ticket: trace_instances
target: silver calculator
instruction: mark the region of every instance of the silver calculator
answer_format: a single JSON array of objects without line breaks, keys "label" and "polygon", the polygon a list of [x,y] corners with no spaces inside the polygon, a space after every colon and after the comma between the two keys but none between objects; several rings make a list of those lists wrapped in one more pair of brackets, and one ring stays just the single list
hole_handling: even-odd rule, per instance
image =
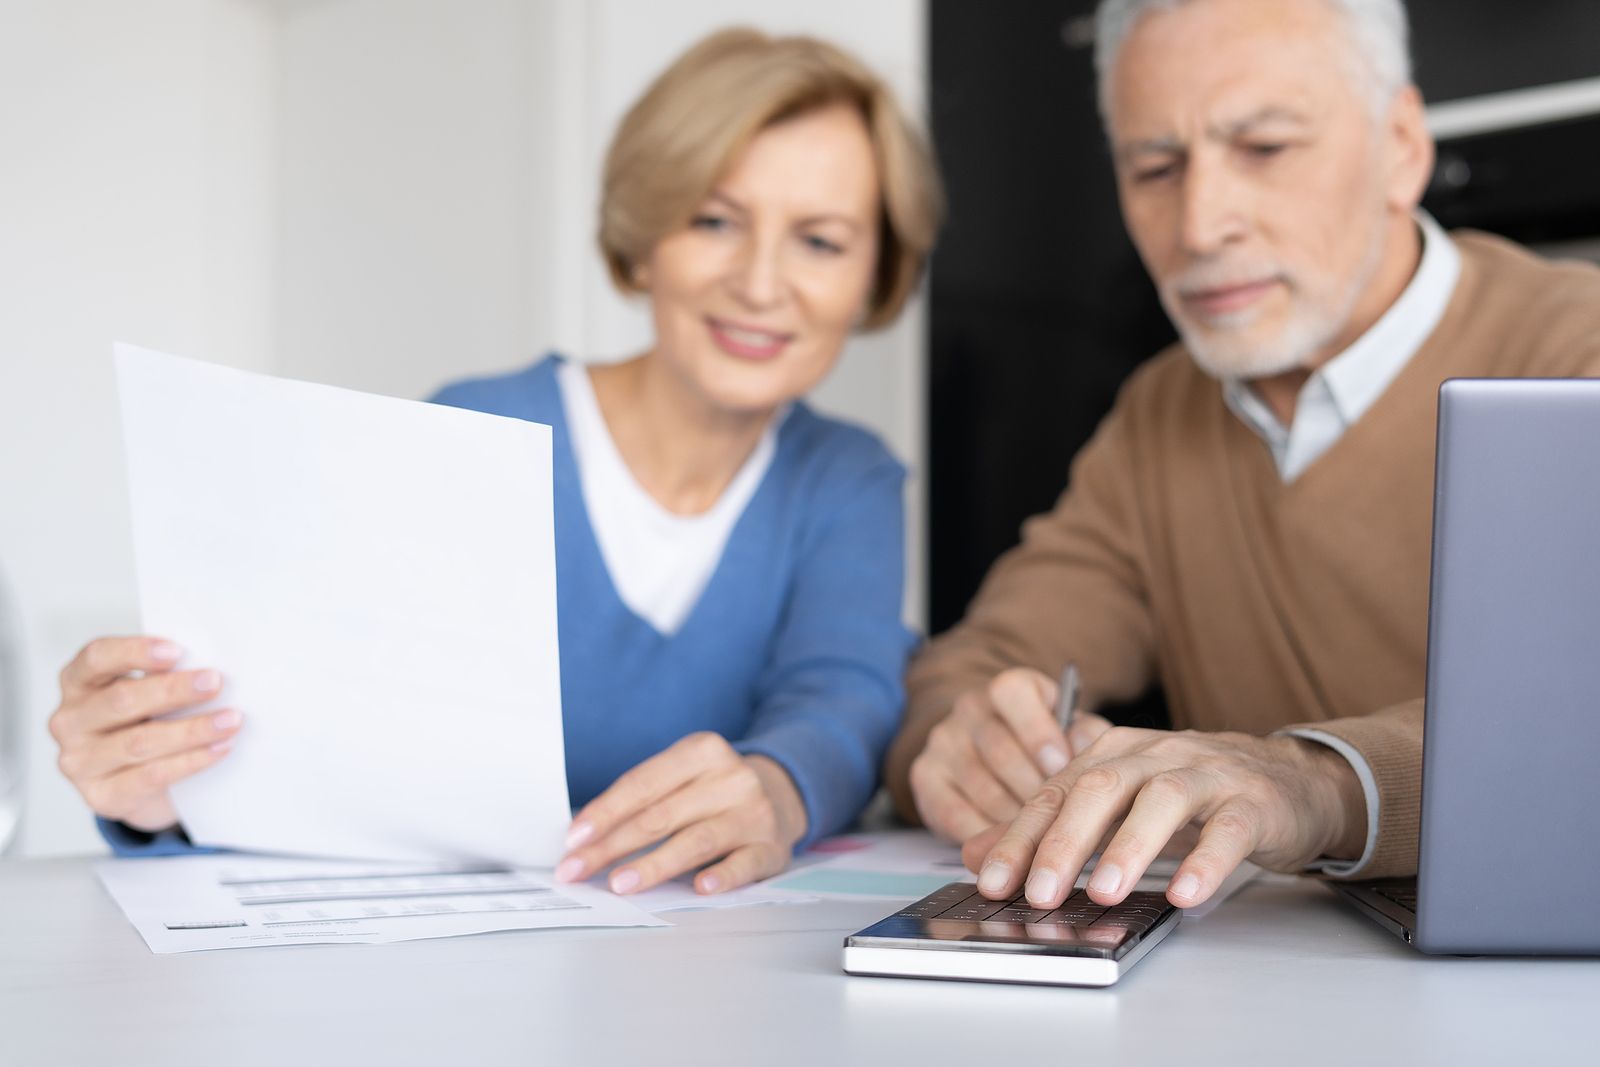
[{"label": "silver calculator", "polygon": [[972,882],[952,883],[845,939],[842,968],[849,974],[1078,986],[1110,986],[1179,924],[1181,913],[1159,892],[1133,892],[1121,904],[1108,906],[1092,902],[1080,888],[1067,897],[1058,909],[1033,909],[1021,895],[998,902],[982,896]]}]

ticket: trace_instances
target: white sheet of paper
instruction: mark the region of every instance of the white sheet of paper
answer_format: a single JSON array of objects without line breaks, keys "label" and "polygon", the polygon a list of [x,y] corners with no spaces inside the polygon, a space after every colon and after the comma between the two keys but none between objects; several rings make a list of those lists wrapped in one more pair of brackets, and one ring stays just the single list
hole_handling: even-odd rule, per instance
[{"label": "white sheet of paper", "polygon": [[770,888],[812,894],[822,899],[915,900],[949,883],[971,879],[961,862],[959,846],[944,842],[923,830],[881,832],[869,835],[843,835],[823,840],[795,859],[787,871],[762,884]]},{"label": "white sheet of paper", "polygon": [[144,630],[179,642],[187,651],[182,667],[215,667],[226,679],[221,697],[207,707],[238,707],[245,723],[226,759],[173,788],[173,801],[192,840],[241,850],[340,857],[543,865],[557,861],[570,812],[565,781],[557,644],[550,429],[518,420],[263,376],[121,345],[116,349]]},{"label": "white sheet of paper", "polygon": [[[807,893],[777,888],[767,883],[755,883],[715,894],[698,894],[694,888],[691,874],[666,882],[651,889],[629,894],[624,898],[643,910],[656,915],[677,911],[708,910],[771,904],[784,904],[814,902],[820,898]],[[602,887],[607,883],[598,877],[587,883]]]},{"label": "white sheet of paper", "polygon": [[109,859],[95,864],[100,878],[153,953],[164,953],[291,944],[378,943],[513,930],[560,927],[671,926],[601,887],[553,885],[546,870],[371,864],[227,854],[148,859]]}]

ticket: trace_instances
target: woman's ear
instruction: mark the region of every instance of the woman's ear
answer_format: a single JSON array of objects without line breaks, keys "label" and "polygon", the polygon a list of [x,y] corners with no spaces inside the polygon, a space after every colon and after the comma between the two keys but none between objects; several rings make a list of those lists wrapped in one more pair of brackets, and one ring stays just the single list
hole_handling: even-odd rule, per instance
[{"label": "woman's ear", "polygon": [[647,264],[635,262],[630,269],[630,280],[635,287],[642,291],[648,291],[650,287],[650,274]]}]

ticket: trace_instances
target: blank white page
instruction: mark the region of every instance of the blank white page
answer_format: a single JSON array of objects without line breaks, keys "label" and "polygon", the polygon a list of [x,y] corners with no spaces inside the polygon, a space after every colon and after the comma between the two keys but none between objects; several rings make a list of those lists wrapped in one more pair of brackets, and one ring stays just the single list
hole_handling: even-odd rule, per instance
[{"label": "blank white page", "polygon": [[558,664],[550,428],[529,422],[264,376],[120,345],[116,347],[143,628],[188,650],[181,667],[215,667],[225,676],[225,690],[208,707],[235,706],[246,716],[233,750],[219,764],[178,785],[172,794],[184,826],[197,843],[268,852],[349,857],[549,864],[557,860],[568,819]]}]

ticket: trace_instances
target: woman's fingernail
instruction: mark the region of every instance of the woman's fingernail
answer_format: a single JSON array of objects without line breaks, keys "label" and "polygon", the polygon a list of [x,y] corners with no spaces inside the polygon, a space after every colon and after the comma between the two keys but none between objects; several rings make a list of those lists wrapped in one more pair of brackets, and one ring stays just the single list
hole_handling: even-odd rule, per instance
[{"label": "woman's fingernail", "polygon": [[1193,873],[1184,873],[1172,884],[1172,895],[1187,900],[1192,900],[1198,895],[1200,888],[1200,881]]},{"label": "woman's fingernail", "polygon": [[234,709],[226,709],[215,714],[212,718],[213,726],[219,731],[231,730],[239,725],[242,720],[242,716],[240,712]]},{"label": "woman's fingernail", "polygon": [[998,861],[994,861],[984,865],[978,879],[978,886],[981,891],[992,894],[1002,892],[1010,879],[1011,869],[1009,865]]},{"label": "woman's fingernail", "polygon": [[584,869],[584,862],[579,857],[568,857],[560,862],[553,873],[557,881],[566,882],[578,881],[582,876]]},{"label": "woman's fingernail", "polygon": [[1050,745],[1041,749],[1038,754],[1038,761],[1039,765],[1046,775],[1054,775],[1067,766],[1069,759],[1065,751],[1058,746]]},{"label": "woman's fingernail", "polygon": [[717,892],[721,887],[721,881],[719,877],[713,874],[701,875],[700,882],[700,891],[705,894],[711,894]]},{"label": "woman's fingernail", "polygon": [[212,753],[220,755],[226,753],[231,749],[233,744],[232,740],[224,740],[213,744],[208,748]]},{"label": "woman's fingernail", "polygon": [[170,641],[161,640],[152,644],[149,649],[149,654],[153,660],[168,663],[174,663],[182,657],[183,651],[179,645]]},{"label": "woman's fingernail", "polygon": [[1026,895],[1029,902],[1039,906],[1052,903],[1059,887],[1059,878],[1055,872],[1047,869],[1042,869],[1033,873],[1027,882]]},{"label": "woman's fingernail", "polygon": [[571,826],[565,840],[565,845],[569,849],[580,847],[593,836],[594,828],[592,824],[587,822],[577,822]]},{"label": "woman's fingernail", "polygon": [[1116,865],[1103,862],[1097,865],[1088,883],[1089,889],[1102,894],[1111,894],[1116,892],[1120,885],[1122,878],[1122,870]]},{"label": "woman's fingernail", "polygon": [[217,671],[208,669],[197,672],[192,678],[192,684],[195,691],[204,693],[218,690],[221,685],[221,677]]},{"label": "woman's fingernail", "polygon": [[641,878],[637,871],[630,868],[625,868],[613,873],[610,879],[609,886],[612,892],[618,894],[626,894],[638,888]]}]

